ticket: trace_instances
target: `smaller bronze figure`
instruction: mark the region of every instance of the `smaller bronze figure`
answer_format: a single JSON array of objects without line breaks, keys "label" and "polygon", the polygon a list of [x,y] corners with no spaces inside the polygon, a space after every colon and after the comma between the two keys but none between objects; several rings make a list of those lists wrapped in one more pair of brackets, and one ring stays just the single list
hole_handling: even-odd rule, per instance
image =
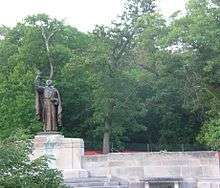
[{"label": "smaller bronze figure", "polygon": [[57,131],[58,125],[61,125],[61,114],[62,110],[61,103],[60,95],[58,91],[52,84],[52,80],[47,80],[46,82],[46,86],[43,86],[42,83],[41,75],[39,72],[35,80],[36,94],[36,114],[38,118],[44,125],[44,132],[52,132]]}]

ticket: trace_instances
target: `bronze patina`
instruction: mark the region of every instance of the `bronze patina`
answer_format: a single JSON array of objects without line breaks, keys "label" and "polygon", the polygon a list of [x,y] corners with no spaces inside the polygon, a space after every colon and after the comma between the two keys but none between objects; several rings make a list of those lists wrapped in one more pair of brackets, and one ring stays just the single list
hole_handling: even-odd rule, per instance
[{"label": "bronze patina", "polygon": [[35,80],[36,96],[36,114],[38,118],[42,123],[43,121],[43,128],[44,132],[55,132],[58,130],[58,126],[61,125],[61,114],[62,110],[61,101],[60,95],[57,89],[53,86],[52,81],[53,80],[47,80],[45,86],[42,82],[41,74],[39,72]]}]

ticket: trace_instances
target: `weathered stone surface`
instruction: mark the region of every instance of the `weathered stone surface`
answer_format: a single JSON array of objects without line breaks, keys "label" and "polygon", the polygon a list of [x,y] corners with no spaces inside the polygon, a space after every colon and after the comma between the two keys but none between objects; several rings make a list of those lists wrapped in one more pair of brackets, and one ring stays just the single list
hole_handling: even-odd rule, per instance
[{"label": "weathered stone surface", "polygon": [[106,161],[110,158],[109,157],[108,155],[94,155],[90,156],[84,156],[83,159],[86,163],[91,162],[108,162]]},{"label": "weathered stone surface", "polygon": [[173,166],[168,167],[158,166],[160,167],[156,166],[152,167],[152,166],[150,167],[144,167],[144,173],[145,177],[180,177],[180,168]]},{"label": "weathered stone surface", "polygon": [[216,177],[219,177],[219,166],[215,165],[207,165],[209,166],[205,165],[203,167],[202,165],[203,177],[214,177],[212,178]]},{"label": "weathered stone surface", "polygon": [[200,188],[219,188],[220,186],[220,178],[201,178],[199,179],[198,180],[197,187]]},{"label": "weathered stone surface", "polygon": [[195,179],[184,179],[184,180],[181,184],[181,188],[197,188],[197,183]]},{"label": "weathered stone surface", "polygon": [[[34,140],[34,146],[33,159],[43,155],[48,155],[54,158],[49,164],[51,168],[57,168],[63,171],[64,179],[76,177],[88,177],[88,172],[93,176],[119,177],[130,182],[130,188],[143,188],[144,184],[140,180],[147,177],[155,178],[162,177],[179,177],[183,178],[183,182],[181,182],[181,188],[207,188],[211,187],[214,188],[220,186],[220,181],[219,161],[218,152],[169,152],[147,153],[115,153],[107,155],[84,156],[84,144],[82,139],[77,139],[65,138],[59,134],[53,134],[47,135],[37,135]],[[212,178],[216,176],[216,180]],[[113,188],[114,186],[109,185]]]},{"label": "weathered stone surface", "polygon": [[79,187],[86,188],[128,188],[128,182],[123,181],[115,178],[113,178],[102,176],[97,176],[99,177],[80,178],[75,178],[65,179],[65,183],[68,187],[73,188],[81,188]]},{"label": "weathered stone surface", "polygon": [[130,160],[134,161],[132,160],[137,160],[139,161],[143,159],[143,154],[145,153],[111,153],[107,156],[109,156],[109,160]]},{"label": "weathered stone surface", "polygon": [[129,182],[129,188],[145,188],[145,186],[144,182],[137,181],[139,182],[135,181],[133,182]]},{"label": "weathered stone surface", "polygon": [[196,177],[203,177],[203,170],[201,166],[194,167],[192,166],[185,166],[187,167],[182,167],[182,176],[185,177],[191,178]]},{"label": "weathered stone surface", "polygon": [[122,167],[124,168],[118,167],[119,168],[112,167],[114,168],[110,168],[110,171],[111,175],[117,177],[122,178],[127,180],[131,179],[129,180],[135,180],[139,179],[138,180],[144,177],[144,172],[143,167]]},{"label": "weathered stone surface", "polygon": [[109,167],[108,160],[108,155],[98,155],[96,156],[84,156],[82,159],[82,165],[83,169],[87,169],[90,173],[91,174],[94,176],[107,176],[109,174],[108,165]]},{"label": "weathered stone surface", "polygon": [[34,142],[34,147],[33,154],[32,158],[34,159],[44,155],[54,158],[50,161],[49,166],[52,168],[57,168],[63,172],[65,178],[70,177],[87,177],[88,175],[88,171],[82,169],[82,157],[84,154],[84,143],[82,139],[74,138],[63,138],[65,137],[59,134],[42,134],[44,135],[39,135],[35,136]]},{"label": "weathered stone surface", "polygon": [[[113,175],[133,181],[140,179],[143,177],[165,177],[169,176],[174,177],[190,178],[213,177],[220,177],[219,168],[219,160],[217,152],[154,152],[150,152],[146,153],[117,153],[106,155],[94,156],[89,156],[83,157],[83,166],[92,172],[91,174],[102,174]],[[185,182],[185,187],[193,188],[197,181],[195,180],[189,182]]]}]

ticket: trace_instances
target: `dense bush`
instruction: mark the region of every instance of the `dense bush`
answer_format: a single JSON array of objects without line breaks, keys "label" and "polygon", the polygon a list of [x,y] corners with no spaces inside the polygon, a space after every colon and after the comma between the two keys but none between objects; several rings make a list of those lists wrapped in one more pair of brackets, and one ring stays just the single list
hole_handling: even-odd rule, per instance
[{"label": "dense bush", "polygon": [[62,174],[58,170],[54,169],[50,169],[48,165],[48,161],[49,159],[45,157],[41,157],[35,160],[30,161],[30,157],[32,150],[32,145],[30,141],[28,141],[26,137],[20,135],[18,136],[11,136],[10,138],[0,141],[0,187],[9,188],[55,188],[62,187],[62,181],[63,183]]}]

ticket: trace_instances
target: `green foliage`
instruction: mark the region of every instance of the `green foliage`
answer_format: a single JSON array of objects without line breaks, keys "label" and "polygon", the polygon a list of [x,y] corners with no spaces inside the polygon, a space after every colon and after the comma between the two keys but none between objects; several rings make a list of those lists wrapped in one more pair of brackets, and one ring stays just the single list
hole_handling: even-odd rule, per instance
[{"label": "green foliage", "polygon": [[17,188],[29,187],[38,188],[55,188],[62,187],[62,183],[63,181],[62,176],[60,172],[54,169],[50,169],[48,165],[48,158],[44,157],[39,158],[34,160],[30,160],[31,153],[32,149],[32,144],[28,141],[26,136],[20,131],[17,131],[17,133],[10,137],[4,140],[0,141],[0,162],[1,160],[0,169],[0,183],[1,187],[8,188],[14,187]]},{"label": "green foliage", "polygon": [[93,88],[93,106],[94,112],[93,116],[95,123],[102,125],[103,126],[98,128],[104,133],[103,142],[103,152],[108,153],[109,149],[110,135],[113,140],[121,140],[116,137],[123,137],[128,130],[136,129],[136,127],[141,127],[136,120],[136,115],[142,111],[142,105],[140,102],[139,98],[136,94],[136,85],[138,84],[135,79],[131,76],[130,71],[133,70],[134,63],[130,60],[134,58],[133,48],[137,45],[135,41],[137,37],[142,31],[143,28],[138,23],[140,17],[153,11],[154,8],[153,3],[154,1],[145,0],[137,2],[134,0],[127,2],[127,6],[120,19],[115,21],[111,27],[97,27],[94,32],[95,42],[99,44],[95,46],[94,53],[92,59],[95,69],[94,71],[96,75],[96,83]]},{"label": "green foliage", "polygon": [[[181,71],[182,77],[181,81],[183,85],[181,94],[184,98],[184,108],[195,115],[196,121],[192,123],[196,129],[195,131],[194,139],[200,130],[199,128],[205,123],[198,140],[202,141],[202,143],[215,147],[213,136],[217,139],[217,134],[212,134],[216,131],[217,125],[216,120],[209,120],[219,116],[220,107],[219,88],[220,79],[219,74],[220,69],[219,54],[220,41],[218,40],[219,26],[219,6],[213,6],[210,1],[202,0],[201,1],[195,0],[188,1],[188,3],[186,16],[174,19],[169,28],[169,32],[166,40],[171,47],[178,47],[173,52],[173,54],[178,55],[181,59],[183,66]],[[205,129],[209,132],[204,135]],[[203,134],[204,138],[201,138]],[[214,142],[211,144],[211,140]]]},{"label": "green foliage", "polygon": [[[30,17],[27,17],[23,23],[18,23],[15,27],[11,29],[3,27],[1,29],[2,40],[0,40],[0,97],[0,114],[2,118],[0,120],[0,128],[1,132],[0,137],[5,138],[9,136],[11,131],[17,128],[29,129],[32,135],[41,130],[42,125],[35,119],[35,111],[34,107],[35,99],[35,93],[33,83],[37,70],[41,70],[45,79],[48,79],[49,73],[48,58],[41,32],[41,26],[45,27],[45,33],[49,35],[53,31],[59,28],[59,32],[55,33],[50,44],[51,52],[54,61],[56,81],[58,82],[62,82],[61,78],[62,70],[64,67],[72,58],[76,53],[72,54],[72,51],[78,48],[83,48],[86,44],[86,35],[79,32],[76,29],[69,26],[65,26],[62,22],[49,18],[47,15],[42,14]],[[64,101],[64,103],[68,103],[71,101]],[[63,93],[61,86],[61,93]]]},{"label": "green foliage", "polygon": [[219,12],[220,8],[218,2],[213,0],[214,5],[207,0],[192,0],[188,2],[186,15],[180,17],[178,13],[173,14],[168,24],[155,9],[155,2],[150,0],[127,0],[124,13],[109,27],[97,26],[93,32],[88,34],[83,33],[61,21],[51,18],[44,14],[29,16],[21,23],[12,28],[0,27],[0,134],[1,139],[9,136],[11,131],[17,128],[22,128],[34,134],[41,129],[41,125],[35,120],[34,103],[35,92],[33,86],[33,81],[37,70],[42,70],[45,80],[49,75],[49,62],[45,44],[42,34],[42,28],[46,36],[52,35],[49,45],[51,57],[55,68],[54,75],[55,83],[61,94],[63,106],[63,126],[61,131],[68,137],[83,137],[86,143],[91,143],[97,147],[101,145],[101,140],[108,146],[111,142],[118,148],[126,146],[126,142],[137,142],[153,144],[195,144],[199,142],[205,143],[216,148],[217,134],[215,139],[211,138],[218,126],[217,121],[220,109],[220,69]]},{"label": "green foliage", "polygon": [[198,137],[198,141],[209,146],[211,148],[215,150],[219,150],[220,148],[220,140],[219,142],[220,134],[220,120],[219,118],[217,119],[213,119],[210,121],[205,123]]},{"label": "green foliage", "polygon": [[40,126],[34,117],[35,112],[34,111],[34,94],[32,85],[32,81],[34,78],[34,69],[22,62],[18,63],[19,61],[19,55],[15,54],[8,58],[9,63],[4,63],[0,64],[1,70],[0,68],[1,73],[0,80],[1,80],[0,89],[1,102],[0,111],[1,118],[0,121],[0,125],[1,133],[0,137],[8,137],[11,131],[17,128],[21,128],[25,129],[28,128],[34,133],[40,130]]}]

